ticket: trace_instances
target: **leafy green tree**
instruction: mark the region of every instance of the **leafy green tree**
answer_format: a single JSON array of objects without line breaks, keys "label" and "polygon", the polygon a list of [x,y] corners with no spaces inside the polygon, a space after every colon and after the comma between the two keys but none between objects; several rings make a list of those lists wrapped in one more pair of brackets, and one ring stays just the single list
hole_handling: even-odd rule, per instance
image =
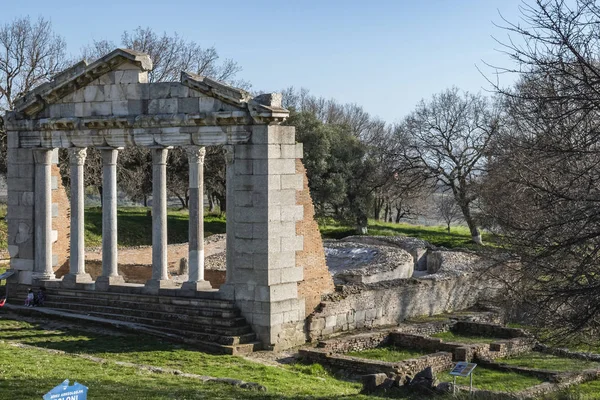
[{"label": "leafy green tree", "polygon": [[374,188],[372,184],[375,170],[374,160],[367,158],[368,148],[351,131],[347,125],[335,124],[326,124],[321,121],[311,112],[292,112],[287,124],[296,126],[296,140],[304,145],[304,162],[307,172],[311,194],[317,216],[322,217],[330,216],[339,221],[354,223],[360,233],[366,233],[367,227],[367,214],[372,200]]}]

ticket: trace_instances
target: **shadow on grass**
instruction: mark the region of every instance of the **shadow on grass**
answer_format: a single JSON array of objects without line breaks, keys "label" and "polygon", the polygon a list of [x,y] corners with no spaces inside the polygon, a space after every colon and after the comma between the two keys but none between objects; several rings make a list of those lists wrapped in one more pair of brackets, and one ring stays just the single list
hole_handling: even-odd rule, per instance
[{"label": "shadow on grass", "polygon": [[[453,227],[449,233],[445,227],[437,226],[419,226],[402,223],[398,224],[394,223],[387,223],[370,220],[368,226],[368,235],[373,236],[406,236],[418,238],[426,241],[436,246],[451,248],[462,248],[479,249],[481,247],[473,243],[469,232],[466,227]],[[337,224],[326,221],[329,223],[321,224],[320,229],[323,237],[330,239],[341,239],[349,236],[356,235],[356,230],[351,227]],[[492,235],[483,233],[483,242],[494,247],[497,242],[497,238]]]},{"label": "shadow on grass", "polygon": [[[152,244],[152,217],[149,213],[150,208],[119,208],[117,216],[118,238],[118,244],[123,247],[148,246]],[[167,218],[167,235],[169,244],[187,243],[188,239],[189,220],[187,211],[169,210]],[[102,228],[102,209],[98,207],[85,209],[86,246],[101,246]],[[221,233],[225,233],[225,218],[212,215],[206,215],[204,224],[205,236]]]}]

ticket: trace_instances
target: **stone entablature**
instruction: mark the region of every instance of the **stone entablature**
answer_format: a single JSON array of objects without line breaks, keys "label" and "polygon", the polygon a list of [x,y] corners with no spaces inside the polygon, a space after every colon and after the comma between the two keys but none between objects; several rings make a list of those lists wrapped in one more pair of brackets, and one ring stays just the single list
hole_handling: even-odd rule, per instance
[{"label": "stone entablature", "polygon": [[52,218],[53,212],[50,174],[57,148],[70,148],[72,182],[71,191],[71,269],[61,284],[69,286],[93,283],[85,270],[82,220],[83,166],[86,147],[100,148],[103,160],[103,273],[94,283],[95,290],[111,290],[111,286],[124,284],[118,273],[116,200],[117,184],[116,162],[120,150],[127,146],[144,146],[153,150],[153,275],[146,285],[147,293],[159,293],[161,289],[174,287],[166,272],[166,241],[165,160],[170,147],[184,146],[190,160],[190,280],[182,287],[188,291],[209,290],[210,284],[203,279],[202,196],[203,145],[227,145],[227,281],[220,289],[220,295],[235,302],[266,348],[284,348],[303,343],[306,337],[304,329],[305,301],[298,293],[298,282],[303,281],[303,268],[296,264],[296,253],[304,249],[303,236],[296,233],[296,223],[304,218],[302,205],[297,204],[296,193],[303,188],[303,174],[296,171],[296,160],[302,157],[302,147],[296,143],[294,127],[278,125],[289,115],[281,106],[281,94],[265,94],[253,97],[248,93],[205,77],[183,72],[179,83],[148,83],[148,72],[153,66],[148,55],[130,50],[117,49],[91,64],[81,62],[15,101],[15,110],[7,114],[5,120],[8,138],[8,197],[27,199],[27,203],[9,205],[8,218],[11,268],[19,271],[14,280],[21,284],[42,283],[54,279],[52,245]]}]

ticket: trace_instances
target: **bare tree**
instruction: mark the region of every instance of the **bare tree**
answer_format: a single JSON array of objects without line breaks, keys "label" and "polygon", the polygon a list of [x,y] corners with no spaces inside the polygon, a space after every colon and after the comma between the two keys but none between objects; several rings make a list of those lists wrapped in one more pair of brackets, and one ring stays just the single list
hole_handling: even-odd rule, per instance
[{"label": "bare tree", "polygon": [[[181,71],[189,71],[223,81],[233,85],[247,89],[251,86],[246,82],[234,79],[241,68],[235,61],[228,59],[222,60],[214,47],[202,48],[198,43],[184,39],[177,33],[160,35],[150,28],[137,27],[132,33],[125,31],[121,38],[121,46],[149,54],[153,64],[153,69],[149,74],[149,82],[170,81],[179,81]],[[133,200],[144,200],[144,205],[152,190],[152,169],[151,156],[148,149],[127,147],[120,153],[118,162],[124,172],[120,178],[120,186]],[[182,207],[187,207],[188,199],[188,168],[187,157],[182,148],[176,148],[169,152],[167,189],[180,200]],[[112,42],[103,40],[95,42],[83,49],[84,58],[95,59],[118,47]],[[216,182],[225,177],[225,172],[214,168],[206,168],[205,178],[206,182]],[[101,170],[86,168],[86,176],[89,182],[96,182],[101,186]],[[224,182],[223,189],[218,185],[206,186],[214,191],[213,195],[221,199],[224,207]],[[220,167],[224,168],[224,163],[219,163]],[[207,163],[212,160],[207,156]]]},{"label": "bare tree", "polygon": [[600,9],[594,1],[576,0],[571,2],[540,0],[522,7],[522,20],[517,24],[506,21],[505,27],[514,38],[506,43],[506,52],[515,62],[515,66],[501,69],[522,74],[519,83],[512,89],[497,88],[504,97],[507,119],[504,133],[497,137],[484,190],[485,208],[513,253],[517,255],[523,266],[514,272],[519,279],[513,292],[526,307],[535,311],[532,316],[545,326],[555,327],[562,334],[589,333],[596,335],[600,326],[600,221],[598,210],[600,203],[600,85]]},{"label": "bare tree", "polygon": [[399,131],[405,130],[412,140],[404,156],[414,170],[420,171],[424,177],[436,181],[451,191],[471,232],[472,240],[478,244],[482,244],[481,234],[472,212],[472,205],[479,195],[477,188],[486,160],[485,153],[491,140],[499,130],[499,114],[484,96],[465,93],[461,94],[458,89],[452,88],[434,96],[429,102],[421,101],[414,112],[405,119]]},{"label": "bare tree", "polygon": [[[164,32],[161,36],[149,27],[144,28],[140,26],[132,32],[124,31],[121,37],[121,46],[148,54],[153,62],[153,69],[149,74],[149,82],[160,82],[179,81],[181,71],[192,72],[246,88],[249,84],[234,80],[236,74],[242,70],[238,63],[230,59],[221,60],[217,50],[213,47],[203,48],[198,43],[184,39],[176,32],[170,35]],[[86,58],[95,59],[118,47],[112,42],[104,40],[96,41],[83,49],[83,54]]]},{"label": "bare tree", "polygon": [[49,80],[66,66],[66,45],[63,38],[54,33],[51,22],[41,17],[33,23],[28,16],[0,26],[0,144],[0,173],[6,173],[6,135],[3,129],[3,115],[5,111],[12,109],[14,100],[20,95]]}]

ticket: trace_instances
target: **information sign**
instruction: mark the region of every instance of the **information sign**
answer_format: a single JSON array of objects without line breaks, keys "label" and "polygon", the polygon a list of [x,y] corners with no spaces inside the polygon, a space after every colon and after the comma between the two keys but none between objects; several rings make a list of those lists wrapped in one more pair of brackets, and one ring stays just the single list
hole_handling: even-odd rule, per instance
[{"label": "information sign", "polygon": [[456,390],[456,377],[470,377],[470,392],[474,391],[473,390],[473,371],[477,365],[476,363],[458,362],[450,372],[450,375],[454,375],[453,394]]},{"label": "information sign", "polygon": [[456,376],[467,377],[471,374],[477,365],[476,363],[460,362],[458,362],[450,373],[450,375]]},{"label": "information sign", "polygon": [[87,400],[87,396],[88,388],[76,382],[71,386],[69,386],[69,380],[67,379],[59,385],[52,389],[47,394],[43,396],[43,400]]}]

